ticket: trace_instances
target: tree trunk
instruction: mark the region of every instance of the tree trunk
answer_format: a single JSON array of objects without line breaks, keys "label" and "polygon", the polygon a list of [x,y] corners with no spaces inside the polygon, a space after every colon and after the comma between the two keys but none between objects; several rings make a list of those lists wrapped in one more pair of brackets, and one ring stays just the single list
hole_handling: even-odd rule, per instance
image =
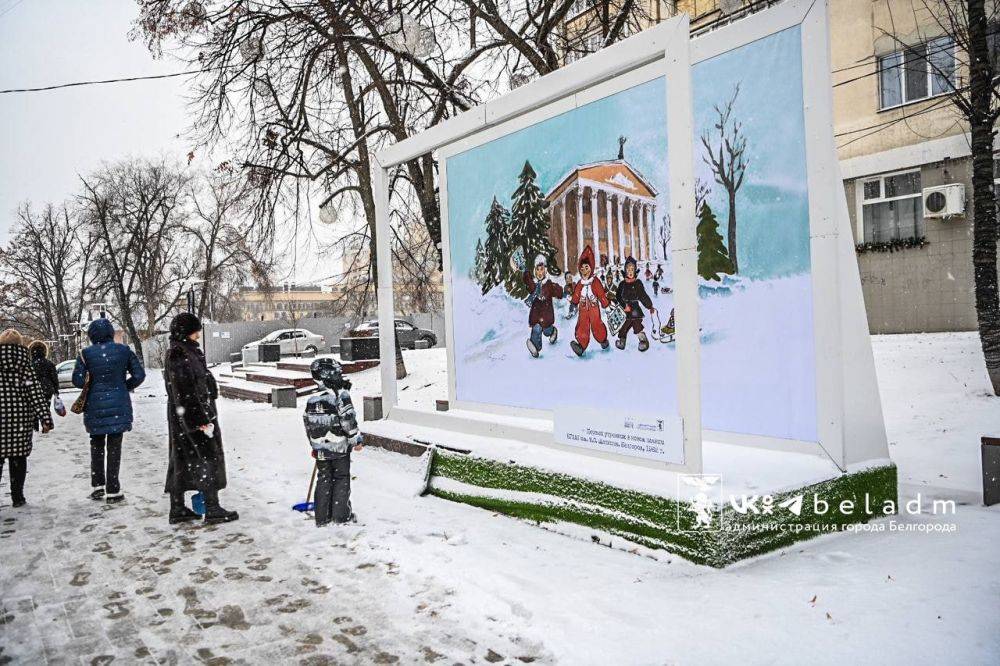
[{"label": "tree trunk", "polygon": [[736,190],[731,188],[728,192],[729,209],[728,207],[728,225],[727,248],[734,275],[739,272],[737,254],[736,208]]},{"label": "tree trunk", "polygon": [[1000,302],[998,298],[997,243],[998,237],[996,204],[993,187],[993,121],[991,113],[992,75],[986,34],[988,25],[984,0],[968,0],[970,66],[970,97],[972,112],[970,116],[971,148],[973,164],[972,184],[973,188],[973,260],[976,308],[978,327],[986,368],[995,394],[1000,395]]}]

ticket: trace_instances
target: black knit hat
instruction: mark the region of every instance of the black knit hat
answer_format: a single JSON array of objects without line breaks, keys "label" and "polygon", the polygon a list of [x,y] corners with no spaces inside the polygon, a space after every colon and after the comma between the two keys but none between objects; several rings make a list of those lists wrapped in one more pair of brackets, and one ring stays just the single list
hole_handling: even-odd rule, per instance
[{"label": "black knit hat", "polygon": [[185,312],[175,316],[171,321],[170,330],[170,335],[171,339],[181,341],[186,340],[194,332],[202,330],[202,324],[200,319],[195,314]]},{"label": "black knit hat", "polygon": [[351,389],[351,382],[343,377],[343,369],[340,363],[334,359],[327,357],[323,357],[314,360],[311,364],[310,368],[312,377],[318,384],[334,390],[339,390],[343,388]]}]

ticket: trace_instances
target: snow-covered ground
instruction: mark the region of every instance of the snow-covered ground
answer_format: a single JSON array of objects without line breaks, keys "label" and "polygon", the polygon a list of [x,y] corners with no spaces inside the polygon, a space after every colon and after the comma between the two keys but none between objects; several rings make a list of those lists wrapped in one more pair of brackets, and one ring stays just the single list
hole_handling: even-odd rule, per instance
[{"label": "snow-covered ground", "polygon": [[[497,287],[483,297],[478,286],[465,278],[454,282],[455,307],[467,313],[455,318],[456,370],[456,396],[460,401],[549,410],[572,405],[593,404],[597,394],[604,408],[656,416],[677,414],[677,345],[652,341],[647,352],[638,352],[635,334],[629,334],[625,351],[611,346],[605,351],[593,340],[582,358],[570,349],[577,318],[567,319],[569,300],[556,301],[556,323],[560,333],[555,345],[544,340],[540,358],[531,358],[525,345],[529,334],[527,307]],[[815,377],[813,367],[813,347],[811,278],[807,273],[760,281],[745,280],[703,289],[707,296],[701,300],[702,419],[707,429],[809,441],[816,441]],[[673,293],[654,296],[646,284],[661,324],[667,322],[673,305]],[[656,328],[648,311],[643,322],[647,334]],[[766,377],[781,378],[771,386],[763,383]],[[633,387],[657,387],[640,392]]]},{"label": "snow-covered ground", "polygon": [[[288,507],[304,498],[311,468],[298,411],[222,400],[222,426],[231,476],[223,504],[241,511],[240,522],[219,527],[167,526],[162,483],[165,466],[164,393],[158,372],[135,394],[137,426],[125,439],[123,478],[127,501],[111,509],[88,500],[87,444],[78,416],[59,421],[57,431],[40,438],[29,462],[28,507],[11,509],[6,474],[0,492],[0,663],[265,663],[507,663],[620,664],[707,663],[998,663],[1000,659],[1000,584],[995,576],[1000,510],[979,507],[979,435],[1000,432],[1000,399],[989,397],[976,336],[969,334],[877,337],[874,341],[892,454],[900,467],[901,497],[952,497],[960,502],[955,516],[900,516],[879,525],[956,527],[953,532],[888,531],[825,536],[722,571],[677,561],[657,561],[567,538],[506,517],[433,498],[418,498],[420,461],[369,449],[355,456],[354,504],[362,523],[354,527],[319,530]],[[411,376],[401,384],[400,401],[426,406],[446,396],[443,349],[405,353]],[[354,375],[356,397],[377,392],[378,370]]]}]

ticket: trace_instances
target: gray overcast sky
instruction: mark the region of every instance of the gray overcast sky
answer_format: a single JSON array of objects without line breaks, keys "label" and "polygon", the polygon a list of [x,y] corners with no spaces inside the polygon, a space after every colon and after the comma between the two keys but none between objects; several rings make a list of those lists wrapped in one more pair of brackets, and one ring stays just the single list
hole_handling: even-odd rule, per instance
[{"label": "gray overcast sky", "polygon": [[[7,244],[18,204],[30,199],[38,208],[46,202],[59,203],[79,191],[78,174],[86,174],[104,162],[132,156],[166,156],[184,161],[190,143],[177,136],[186,130],[185,77],[147,81],[96,85],[52,91],[0,95],[0,244]],[[167,55],[155,61],[142,43],[127,39],[138,9],[133,0],[0,0],[0,89],[37,87],[70,82],[170,73],[184,70],[186,66]],[[295,268],[287,251],[292,227],[287,224],[279,235],[279,253],[285,253],[284,269],[277,280],[318,281],[340,272],[340,262],[319,254],[311,233],[301,235]],[[314,229],[313,233],[328,240],[334,237],[332,230]]]},{"label": "gray overcast sky", "polygon": [[[172,79],[90,86],[56,91],[0,95],[0,149],[0,243],[6,243],[17,205],[24,200],[59,202],[75,193],[78,187],[77,173],[86,173],[105,161],[131,156],[167,154],[181,160],[187,151],[186,142],[175,137],[184,130],[184,77]],[[127,35],[138,9],[132,0],[0,0],[0,89],[30,87],[76,81],[165,73],[182,70],[184,66],[168,57],[155,61],[141,43],[129,41]]]}]

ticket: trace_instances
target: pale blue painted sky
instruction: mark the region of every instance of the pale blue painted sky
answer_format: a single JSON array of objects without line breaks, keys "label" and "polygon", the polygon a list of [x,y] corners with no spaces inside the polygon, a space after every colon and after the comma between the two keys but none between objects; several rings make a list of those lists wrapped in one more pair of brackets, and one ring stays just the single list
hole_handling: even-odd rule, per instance
[{"label": "pale blue painted sky", "polygon": [[455,274],[467,274],[472,266],[476,241],[483,233],[483,223],[494,196],[507,208],[525,160],[530,161],[537,174],[538,186],[546,193],[576,165],[617,158],[619,135],[627,136],[626,159],[646,177],[658,192],[658,209],[665,212],[668,177],[665,114],[666,95],[664,78],[659,78],[562,114],[449,158],[447,164],[447,182],[452,263]]},{"label": "pale blue painted sky", "polygon": [[[702,161],[701,132],[717,120],[712,105],[725,103],[738,81],[742,87],[734,110],[748,139],[749,170],[737,198],[737,234],[741,273],[750,278],[765,278],[809,271],[809,243],[799,30],[797,26],[697,65],[692,72],[696,173],[715,187],[708,199],[720,222],[720,231],[724,237],[728,206],[724,189],[714,184],[709,168]],[[471,268],[476,240],[483,234],[483,221],[494,196],[508,208],[523,162],[528,159],[538,174],[538,185],[546,192],[575,165],[616,157],[618,135],[627,135],[626,158],[659,189],[659,211],[666,210],[668,177],[665,126],[665,81],[657,79],[534,125],[448,159],[448,196],[451,247],[454,275],[467,274]]]},{"label": "pale blue painted sky", "polygon": [[701,160],[705,153],[699,137],[718,120],[712,105],[722,105],[731,95],[736,84],[741,84],[733,116],[743,124],[750,163],[744,184],[737,196],[737,244],[741,273],[753,279],[809,271],[809,240],[804,121],[801,82],[801,49],[800,32],[797,26],[696,65],[692,72],[695,127],[696,174],[715,187],[709,201],[720,222],[720,231],[725,239],[728,202],[725,190],[713,182],[709,167]]}]

